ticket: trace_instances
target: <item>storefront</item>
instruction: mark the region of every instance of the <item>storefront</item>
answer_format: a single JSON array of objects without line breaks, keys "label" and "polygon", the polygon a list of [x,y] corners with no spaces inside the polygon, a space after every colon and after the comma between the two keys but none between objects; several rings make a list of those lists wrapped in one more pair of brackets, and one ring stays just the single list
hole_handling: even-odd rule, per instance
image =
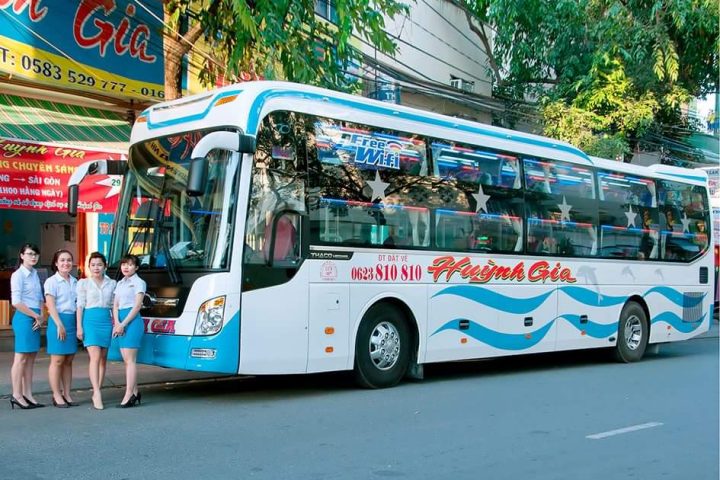
[{"label": "storefront", "polygon": [[0,225],[3,241],[0,247],[0,328],[9,328],[10,304],[9,277],[16,267],[19,248],[27,242],[39,245],[41,253],[38,269],[41,279],[47,278],[51,271],[50,267],[53,254],[59,249],[69,249],[78,261],[78,267],[82,269],[83,260],[90,251],[103,251],[107,253],[113,216],[116,208],[122,179],[117,177],[96,177],[82,187],[79,205],[79,214],[74,218],[67,215],[67,182],[73,170],[86,161],[105,159],[123,159],[125,154],[122,150],[82,148],[54,143],[38,142],[11,139],[0,136]]},{"label": "storefront", "polygon": [[[106,2],[68,2],[64,0],[0,1],[0,226],[3,240],[0,244],[0,337],[9,333],[11,315],[9,277],[16,266],[18,248],[25,242],[36,243],[42,251],[38,269],[42,276],[49,274],[52,255],[59,247],[73,251],[79,269],[90,251],[107,251],[121,179],[94,177],[81,187],[80,214],[75,218],[67,216],[67,180],[74,169],[83,162],[96,159],[120,159],[126,156],[132,122],[136,114],[163,97],[163,74],[162,1],[140,3],[130,0],[110,0]],[[0,339],[0,350],[7,347]]]}]

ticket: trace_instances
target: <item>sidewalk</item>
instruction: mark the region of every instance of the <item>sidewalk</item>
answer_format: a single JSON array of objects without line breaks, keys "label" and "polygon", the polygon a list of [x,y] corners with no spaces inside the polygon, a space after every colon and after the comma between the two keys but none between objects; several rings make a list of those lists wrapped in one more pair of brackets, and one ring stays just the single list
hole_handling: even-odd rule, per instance
[{"label": "sidewalk", "polygon": [[[223,377],[224,374],[195,372],[158,367],[138,364],[138,381],[141,385]],[[49,356],[43,350],[37,355],[33,375],[33,394],[42,396],[49,394],[51,390],[48,381]],[[88,377],[88,364],[89,358],[86,350],[80,349],[76,355],[73,364],[73,378],[72,391],[92,389]],[[12,364],[14,352],[0,352],[0,398],[4,398],[12,394],[12,388],[10,376],[10,368]],[[125,371],[123,362],[108,362],[103,388],[119,388],[125,386]],[[42,398],[43,403],[47,403],[47,398]]]},{"label": "sidewalk", "polygon": [[[141,385],[223,377],[221,374],[193,372],[138,364],[138,378]],[[49,393],[48,374],[49,357],[42,350],[36,359],[34,371],[33,390],[35,394],[44,395]],[[73,391],[90,389],[91,387],[88,377],[88,356],[86,350],[80,350],[75,358],[73,366]],[[10,396],[12,389],[10,378],[10,369],[14,354],[10,352],[0,352],[0,397]],[[108,362],[104,387],[117,388],[124,386],[125,377],[124,366],[121,362]],[[718,338],[719,328],[718,321],[713,319],[709,331],[695,338]]]}]

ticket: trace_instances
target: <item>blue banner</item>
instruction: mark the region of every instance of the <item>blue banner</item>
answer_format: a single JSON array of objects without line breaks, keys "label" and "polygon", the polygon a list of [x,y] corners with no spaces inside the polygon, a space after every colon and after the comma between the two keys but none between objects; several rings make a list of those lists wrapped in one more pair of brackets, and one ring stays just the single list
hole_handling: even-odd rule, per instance
[{"label": "blue banner", "polygon": [[155,99],[163,99],[164,69],[162,25],[163,12],[161,0],[151,0],[140,2],[127,0],[0,0],[0,71],[41,83],[92,91],[116,97]]}]

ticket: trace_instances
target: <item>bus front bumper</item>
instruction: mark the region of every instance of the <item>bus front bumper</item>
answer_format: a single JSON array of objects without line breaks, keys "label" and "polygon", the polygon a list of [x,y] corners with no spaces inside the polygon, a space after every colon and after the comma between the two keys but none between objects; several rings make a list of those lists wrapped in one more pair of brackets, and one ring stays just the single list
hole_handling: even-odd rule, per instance
[{"label": "bus front bumper", "polygon": [[[184,370],[234,374],[238,372],[240,339],[239,335],[240,327],[239,315],[237,314],[226,323],[218,334],[207,336],[194,336],[146,333],[143,338],[142,345],[138,352],[137,363]],[[107,358],[112,361],[123,361],[116,343],[112,342]]]}]

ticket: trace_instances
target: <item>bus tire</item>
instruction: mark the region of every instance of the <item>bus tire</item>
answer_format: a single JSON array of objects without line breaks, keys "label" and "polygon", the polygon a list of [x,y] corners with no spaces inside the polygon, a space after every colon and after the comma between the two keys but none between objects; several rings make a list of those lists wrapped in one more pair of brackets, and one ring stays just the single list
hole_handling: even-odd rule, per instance
[{"label": "bus tire", "polygon": [[373,306],[366,312],[360,324],[357,334],[355,352],[355,380],[361,386],[367,388],[386,388],[396,385],[404,376],[408,368],[410,356],[410,336],[404,314],[396,306],[386,303],[381,303]]},{"label": "bus tire", "polygon": [[636,302],[631,301],[624,306],[621,313],[618,328],[618,338],[615,353],[616,360],[623,363],[627,363],[639,361],[643,356],[646,350],[649,338],[649,331],[647,315],[641,305]]}]

